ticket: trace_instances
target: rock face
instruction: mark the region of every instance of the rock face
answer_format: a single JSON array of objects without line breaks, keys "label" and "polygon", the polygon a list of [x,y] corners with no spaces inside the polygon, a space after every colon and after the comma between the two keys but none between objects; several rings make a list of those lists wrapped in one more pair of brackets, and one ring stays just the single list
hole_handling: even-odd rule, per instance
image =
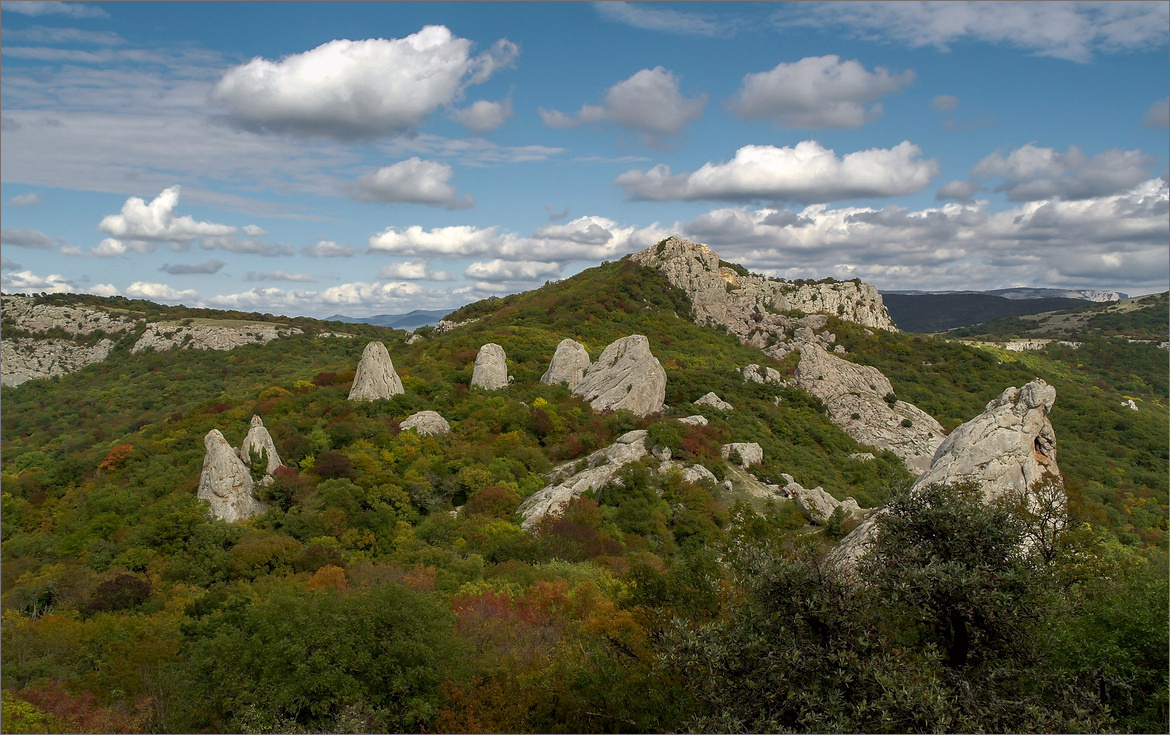
[{"label": "rock face", "polygon": [[401,430],[415,429],[420,435],[444,435],[450,432],[450,425],[437,411],[419,411],[404,420],[400,425]]},{"label": "rock face", "polygon": [[372,341],[365,348],[347,399],[358,401],[371,401],[390,398],[395,395],[404,393],[403,385],[397,375],[387,349],[382,342]]},{"label": "rock face", "polygon": [[505,351],[499,344],[489,343],[481,347],[477,356],[470,385],[488,390],[495,390],[506,388],[509,383]]},{"label": "rock face", "polygon": [[721,456],[725,459],[730,459],[733,453],[738,454],[740,460],[739,464],[745,469],[752,465],[763,463],[763,451],[761,447],[758,443],[752,442],[750,443],[732,443],[726,444],[721,447]]},{"label": "rock face", "polygon": [[566,338],[560,342],[547,370],[541,378],[541,382],[549,385],[564,383],[572,390],[579,384],[591,364],[589,356],[584,346],[574,340]]},{"label": "rock face", "polygon": [[264,322],[245,323],[237,325],[218,325],[198,324],[186,325],[175,323],[160,322],[149,325],[146,330],[131,349],[131,353],[136,354],[145,350],[163,351],[174,348],[226,351],[248,344],[263,344],[278,338],[303,333],[300,328],[286,327]]},{"label": "rock face", "polygon": [[769,367],[765,367],[755,364],[751,364],[742,369],[741,373],[746,381],[763,384],[771,384],[782,385],[784,382],[781,373],[773,368]]},{"label": "rock face", "polygon": [[265,512],[268,507],[253,496],[254,484],[249,470],[219,431],[213,429],[206,436],[204,441],[206,452],[197,493],[199,499],[210,501],[212,514],[215,518],[229,522],[235,522]]},{"label": "rock face", "polygon": [[728,411],[733,410],[734,406],[718,397],[714,392],[709,392],[693,402],[696,405],[704,405],[721,410]]},{"label": "rock face", "polygon": [[860,443],[891,451],[901,458],[911,472],[917,475],[927,471],[936,450],[944,438],[943,428],[933,417],[909,403],[902,401],[887,400],[887,396],[893,396],[893,389],[888,379],[876,368],[858,365],[828,353],[817,343],[806,343],[800,347],[801,357],[795,376],[796,385],[824,402],[834,423]]},{"label": "rock face", "polygon": [[271,476],[277,468],[283,466],[272,438],[259,416],[255,414],[251,420],[249,431],[241,445],[239,452],[240,459],[247,466],[251,467],[251,452],[256,451],[266,456],[266,465],[265,474]]},{"label": "rock face", "polygon": [[789,483],[788,489],[798,506],[811,522],[818,525],[824,525],[838,508],[842,508],[847,516],[861,509],[851,496],[844,501],[838,501],[821,487],[806,489],[794,483]]},{"label": "rock face", "polygon": [[607,346],[598,359],[586,372],[582,380],[573,390],[573,394],[581,396],[596,410],[610,409],[615,410],[625,409],[642,416],[660,412],[663,408],[665,396],[666,374],[660,363],[651,352],[647,338],[642,335],[631,335],[618,340]]},{"label": "rock face", "polygon": [[648,451],[645,445],[647,430],[635,430],[622,435],[614,444],[588,455],[583,461],[584,467],[580,472],[572,472],[582,461],[578,460],[566,463],[553,470],[549,478],[558,483],[545,488],[532,495],[521,504],[517,512],[524,516],[521,526],[531,532],[543,516],[560,514],[572,499],[588,491],[598,489],[609,483],[623,466],[647,456]]},{"label": "rock face", "polygon": [[67,339],[11,338],[0,341],[0,385],[16,386],[28,381],[73,373],[88,365],[105,360],[114,345],[110,339],[102,339],[93,345],[79,344]]},{"label": "rock face", "polygon": [[692,415],[689,416],[676,419],[681,423],[694,426],[705,426],[708,424],[708,420],[703,415]]}]

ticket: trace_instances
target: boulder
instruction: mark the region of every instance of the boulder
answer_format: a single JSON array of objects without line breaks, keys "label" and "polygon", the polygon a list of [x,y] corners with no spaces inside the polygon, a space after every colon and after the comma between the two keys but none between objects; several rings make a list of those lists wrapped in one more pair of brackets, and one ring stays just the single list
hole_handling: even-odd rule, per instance
[{"label": "boulder", "polygon": [[812,523],[818,525],[824,525],[839,507],[847,517],[859,511],[860,507],[854,498],[849,497],[844,501],[838,501],[820,486],[807,490],[794,482],[790,482],[785,489],[794,499],[797,505]]},{"label": "boulder", "polygon": [[495,390],[506,388],[509,382],[505,351],[499,344],[489,343],[481,347],[477,356],[471,382],[472,386],[488,390]]},{"label": "boulder", "polygon": [[547,385],[565,383],[571,391],[579,384],[591,364],[589,356],[584,346],[574,340],[566,338],[560,342],[551,360],[548,368],[540,380]]},{"label": "boulder", "polygon": [[706,405],[720,410],[729,411],[734,409],[733,405],[721,399],[713,392],[709,392],[693,402],[696,405]]},{"label": "boulder", "polygon": [[251,452],[256,451],[266,458],[265,474],[271,476],[277,468],[283,466],[272,438],[259,416],[255,414],[251,420],[249,431],[239,449],[239,455],[242,462],[247,466],[251,467]]},{"label": "boulder", "polygon": [[660,412],[664,405],[666,380],[665,370],[651,352],[647,338],[642,335],[630,335],[608,345],[595,364],[589,367],[580,383],[572,390],[573,394],[583,397],[595,409],[628,410],[637,415],[644,416]]},{"label": "boulder", "polygon": [[229,522],[235,522],[265,512],[268,507],[253,496],[254,485],[250,471],[228,443],[219,430],[213,429],[205,437],[204,443],[206,452],[197,493],[197,498],[210,501],[212,517]]},{"label": "boulder", "polygon": [[733,452],[739,455],[740,460],[739,464],[745,469],[752,465],[763,463],[763,451],[761,447],[758,443],[752,442],[750,443],[732,443],[726,444],[721,447],[721,454],[724,459],[730,459]]},{"label": "boulder", "polygon": [[783,378],[781,373],[774,368],[763,366],[756,364],[751,364],[742,369],[741,373],[746,381],[763,384],[783,384]]},{"label": "boulder", "polygon": [[702,415],[694,415],[685,417],[677,419],[680,423],[695,426],[705,426],[708,424],[708,420]]},{"label": "boulder", "polygon": [[401,422],[400,427],[402,431],[413,429],[421,435],[444,435],[450,432],[450,425],[440,414],[434,411],[427,410],[415,413]]},{"label": "boulder", "polygon": [[371,401],[390,398],[395,395],[404,393],[403,386],[395,370],[387,349],[383,343],[373,340],[364,349],[348,398],[355,401]]},{"label": "boulder", "polygon": [[714,485],[718,485],[718,480],[714,474],[704,466],[697,464],[688,467],[679,462],[669,461],[664,461],[659,468],[659,473],[666,474],[675,470],[680,471],[683,481],[696,484],[706,481]]}]

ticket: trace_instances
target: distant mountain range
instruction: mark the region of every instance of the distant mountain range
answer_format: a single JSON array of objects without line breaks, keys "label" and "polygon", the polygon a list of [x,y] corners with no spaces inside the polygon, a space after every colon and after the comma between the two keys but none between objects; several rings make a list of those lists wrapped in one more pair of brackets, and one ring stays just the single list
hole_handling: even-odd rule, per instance
[{"label": "distant mountain range", "polygon": [[882,293],[882,299],[892,319],[899,329],[909,332],[938,332],[950,329],[978,324],[1009,316],[1021,316],[1089,306],[1090,302],[1084,299],[1062,298],[1010,298],[989,293],[967,292],[952,292],[948,293]]},{"label": "distant mountain range", "polygon": [[951,291],[895,290],[882,290],[881,294],[913,295],[986,294],[1012,300],[1025,300],[1055,298],[1075,299],[1096,302],[1118,301],[1129,298],[1128,294],[1114,291],[1086,289],[1063,289],[1018,287],[984,291],[967,290]]},{"label": "distant mountain range", "polygon": [[354,317],[338,314],[328,317],[327,320],[351,323],[361,323],[397,329],[412,330],[421,326],[432,325],[436,324],[453,310],[447,309],[442,310],[416,310],[403,314],[376,315],[367,317]]}]

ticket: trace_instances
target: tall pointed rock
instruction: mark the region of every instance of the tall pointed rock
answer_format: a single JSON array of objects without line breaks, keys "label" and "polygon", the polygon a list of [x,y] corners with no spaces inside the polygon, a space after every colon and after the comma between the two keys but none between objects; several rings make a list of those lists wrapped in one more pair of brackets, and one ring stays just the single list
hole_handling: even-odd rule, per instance
[{"label": "tall pointed rock", "polygon": [[373,341],[368,344],[363,352],[348,399],[359,401],[370,401],[389,398],[395,395],[404,393],[403,385],[396,372],[386,347],[382,342]]},{"label": "tall pointed rock", "polygon": [[650,350],[648,339],[642,335],[632,335],[615,341],[607,346],[598,359],[586,372],[582,380],[572,392],[586,399],[594,409],[628,410],[640,416],[658,413],[663,409],[665,397],[666,375],[660,363]]},{"label": "tall pointed rock", "polygon": [[254,415],[251,420],[250,429],[239,450],[239,456],[245,465],[251,467],[251,454],[254,450],[266,458],[266,464],[265,475],[272,475],[278,467],[283,466],[276,449],[273,439],[258,415]]},{"label": "tall pointed rock", "polygon": [[578,385],[591,364],[589,356],[584,346],[575,340],[566,338],[560,342],[550,362],[548,369],[541,378],[541,382],[550,385],[565,383],[571,391]]},{"label": "tall pointed rock", "polygon": [[211,513],[215,518],[229,522],[234,522],[265,512],[268,507],[253,496],[254,485],[249,469],[240,459],[219,430],[213,429],[205,437],[204,443],[206,452],[197,493],[197,498],[209,501],[211,505]]},{"label": "tall pointed rock", "polygon": [[488,390],[494,390],[506,388],[509,383],[505,351],[499,344],[489,343],[481,347],[476,359],[471,384],[473,386]]}]

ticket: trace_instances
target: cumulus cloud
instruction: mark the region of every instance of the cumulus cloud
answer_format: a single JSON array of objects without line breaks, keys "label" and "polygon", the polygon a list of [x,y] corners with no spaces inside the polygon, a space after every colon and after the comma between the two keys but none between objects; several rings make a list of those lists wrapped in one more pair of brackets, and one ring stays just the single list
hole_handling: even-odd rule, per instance
[{"label": "cumulus cloud", "polygon": [[0,286],[5,293],[69,293],[77,291],[72,281],[59,274],[53,274],[43,277],[38,276],[29,270],[22,270],[0,276]]},{"label": "cumulus cloud", "polygon": [[503,125],[513,114],[513,107],[510,98],[500,101],[492,101],[480,100],[475,102],[467,108],[452,110],[451,116],[458,123],[472,132],[480,134],[494,130]]},{"label": "cumulus cloud", "polygon": [[1163,99],[1152,104],[1146,113],[1143,120],[1143,124],[1148,127],[1165,130],[1170,129],[1170,99]]},{"label": "cumulus cloud", "polygon": [[871,72],[855,60],[842,61],[836,54],[817,57],[807,57],[792,63],[781,63],[769,71],[747,74],[735,96],[728,103],[729,107],[747,120],[767,119],[780,126],[791,128],[854,128],[880,117],[883,108],[875,101],[913,82],[915,75],[911,70],[894,76],[887,69],[880,67]]},{"label": "cumulus cloud", "polygon": [[659,31],[684,35],[708,37],[723,37],[733,35],[739,24],[734,21],[717,19],[707,15],[657,8],[645,3],[615,2],[595,2],[594,7],[600,16],[607,20],[646,30]]},{"label": "cumulus cloud", "polygon": [[310,274],[301,274],[289,273],[285,271],[279,270],[277,271],[265,271],[261,272],[251,271],[246,274],[245,280],[250,282],[263,281],[313,282],[316,280]]},{"label": "cumulus cloud", "polygon": [[679,92],[679,79],[671,72],[659,66],[652,69],[644,69],[609,88],[602,105],[585,105],[573,116],[554,110],[538,110],[545,124],[554,128],[567,129],[590,123],[608,122],[640,134],[644,141],[652,145],[660,145],[667,137],[679,135],[689,123],[699,118],[707,102],[707,94],[688,99]]},{"label": "cumulus cloud", "polygon": [[191,243],[202,238],[230,238],[238,229],[233,226],[197,221],[188,215],[177,216],[176,211],[180,196],[180,186],[172,186],[163,191],[149,203],[138,197],[130,197],[124,204],[120,214],[106,216],[100,222],[97,228],[111,236],[90,251],[92,255],[100,257],[114,257],[130,252],[153,252],[159,243],[168,243],[176,250],[186,249]]},{"label": "cumulus cloud", "polygon": [[1010,201],[1034,201],[1052,198],[1075,200],[1097,197],[1122,192],[1147,179],[1154,160],[1139,150],[1125,151],[1110,149],[1090,158],[1077,146],[1072,146],[1064,153],[1029,143],[1004,155],[1000,151],[987,156],[971,169],[971,179],[982,181],[1001,179],[995,190],[1005,192]]},{"label": "cumulus cloud", "polygon": [[172,265],[168,264],[163,266],[158,270],[173,275],[208,274],[214,274],[221,270],[225,264],[223,261],[212,259],[200,264],[193,265],[179,264]]},{"label": "cumulus cloud", "polygon": [[952,95],[939,95],[934,97],[931,103],[932,108],[941,112],[951,112],[958,108],[959,104],[959,98]]},{"label": "cumulus cloud", "polygon": [[38,231],[27,228],[2,228],[0,232],[0,244],[33,249],[55,249],[61,243]]},{"label": "cumulus cloud", "polygon": [[378,275],[379,280],[417,280],[444,281],[455,280],[449,273],[433,270],[426,259],[414,259],[414,260],[392,264],[381,268]]},{"label": "cumulus cloud", "polygon": [[312,245],[304,246],[301,250],[302,254],[309,257],[350,257],[358,252],[358,248],[351,246],[341,245],[333,241],[325,240],[321,240]]},{"label": "cumulus cloud", "polygon": [[449,292],[427,289],[416,284],[403,282],[383,283],[353,282],[321,290],[289,290],[273,287],[257,287],[240,293],[212,296],[206,299],[207,304],[216,308],[239,309],[247,311],[264,310],[279,313],[311,314],[321,316],[336,314],[341,308],[348,314],[359,316],[402,311],[423,308],[448,308],[454,306],[455,297]]},{"label": "cumulus cloud", "polygon": [[41,196],[36,192],[16,195],[5,204],[12,206],[31,206],[40,204],[42,200]]},{"label": "cumulus cloud", "polygon": [[1121,2],[1032,3],[973,1],[963,2],[840,2],[788,5],[774,16],[781,28],[806,26],[843,29],[867,40],[901,43],[913,48],[930,47],[947,52],[951,44],[971,41],[1010,45],[1037,55],[1088,63],[1096,54],[1137,51],[1166,45],[1170,23],[1170,7],[1165,3]]},{"label": "cumulus cloud", "polygon": [[826,202],[865,197],[885,197],[910,194],[925,188],[938,173],[937,159],[922,160],[920,147],[906,141],[890,149],[873,149],[851,153],[839,158],[833,150],[825,148],[818,141],[808,140],[791,147],[751,145],[739,149],[731,162],[707,163],[695,172],[672,175],[669,166],[659,165],[646,171],[632,170],[620,175],[615,181],[631,199],[656,201],[679,200],[747,201],[764,200],[804,203]]},{"label": "cumulus cloud", "polygon": [[199,294],[193,290],[177,290],[166,284],[161,283],[136,281],[130,284],[125,290],[125,296],[132,298],[140,298],[163,303],[176,303],[185,302],[189,304],[198,304],[201,300]]},{"label": "cumulus cloud", "polygon": [[497,235],[497,226],[483,229],[472,226],[449,226],[426,230],[420,226],[414,225],[400,230],[391,226],[369,239],[369,251],[409,256],[436,256],[461,257],[481,255],[499,250],[508,238]]},{"label": "cumulus cloud", "polygon": [[15,12],[23,15],[32,16],[61,15],[73,18],[83,19],[88,18],[105,18],[109,17],[108,13],[100,7],[76,2],[63,2],[59,0],[26,0],[19,2],[3,2],[1,7],[3,11]]},{"label": "cumulus cloud", "polygon": [[488,282],[501,282],[534,281],[560,278],[561,266],[555,262],[529,261],[506,261],[499,259],[486,262],[474,262],[464,271],[464,276],[469,279]]},{"label": "cumulus cloud", "polygon": [[258,58],[228,71],[216,86],[212,98],[227,109],[230,118],[241,126],[255,130],[327,137],[344,141],[360,140],[404,133],[419,127],[432,112],[459,99],[468,86],[486,81],[495,71],[512,65],[520,49],[515,44],[502,39],[481,55],[471,55],[472,41],[457,37],[445,26],[428,26],[402,39],[335,40],[308,51],[286,57],[276,62]]},{"label": "cumulus cloud", "polygon": [[447,164],[413,157],[359,177],[351,189],[351,195],[359,201],[416,203],[453,209],[471,208],[475,203],[470,195],[458,196],[454,186],[448,183],[453,175],[453,168]]}]

